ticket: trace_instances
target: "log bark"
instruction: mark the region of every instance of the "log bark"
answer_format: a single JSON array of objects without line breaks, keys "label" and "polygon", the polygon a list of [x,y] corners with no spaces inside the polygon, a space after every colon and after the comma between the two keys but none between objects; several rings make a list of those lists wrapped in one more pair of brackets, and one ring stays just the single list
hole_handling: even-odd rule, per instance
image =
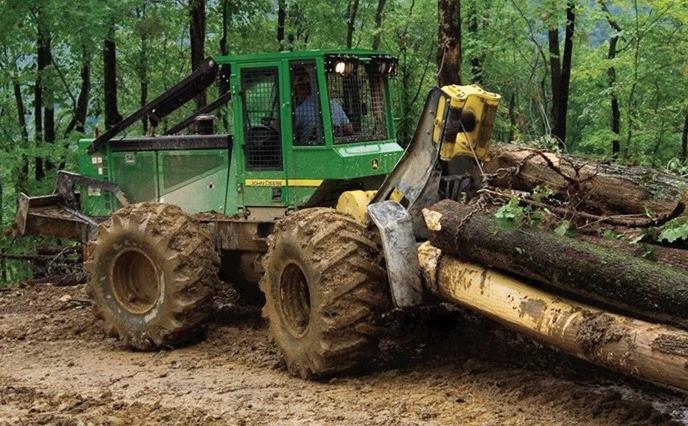
[{"label": "log bark", "polygon": [[617,251],[621,254],[643,259],[672,268],[678,269],[688,273],[688,250],[660,246],[649,244],[635,244],[622,240],[610,240],[589,235],[577,235],[576,239]]},{"label": "log bark", "polygon": [[[623,166],[616,164],[604,164],[553,153],[544,153],[512,146],[506,146],[495,150],[491,160],[485,164],[484,170],[490,174],[500,174],[489,182],[495,186],[527,191],[531,191],[538,186],[545,186],[565,197],[576,196],[590,212],[601,214],[662,214],[674,211],[679,203],[686,205],[688,198],[688,180],[652,169],[635,166]],[[579,188],[575,188],[577,180]]]},{"label": "log bark", "polygon": [[426,242],[418,250],[419,262],[429,288],[443,299],[488,316],[501,324],[549,344],[590,362],[646,380],[688,391],[688,332],[671,327],[647,322],[606,312],[538,289],[496,272],[468,263],[447,255]]},{"label": "log bark", "polygon": [[473,206],[467,206],[448,199],[422,210],[432,244],[446,252],[487,267],[511,273],[564,291],[620,310],[658,321],[688,327],[688,274],[646,260],[625,255],[594,244],[534,229],[503,229],[493,215],[480,212]]}]

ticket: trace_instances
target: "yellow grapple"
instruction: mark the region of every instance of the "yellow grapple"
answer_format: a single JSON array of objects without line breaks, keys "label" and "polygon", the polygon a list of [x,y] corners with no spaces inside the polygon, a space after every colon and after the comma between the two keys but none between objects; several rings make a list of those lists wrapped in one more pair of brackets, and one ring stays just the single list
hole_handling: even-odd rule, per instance
[{"label": "yellow grapple", "polygon": [[[436,114],[433,141],[438,144],[444,133],[444,139],[440,152],[440,159],[448,161],[459,156],[475,156],[483,161],[487,155],[497,109],[501,99],[500,95],[486,91],[476,85],[461,86],[457,85],[442,86],[442,91],[449,98],[440,98]],[[448,121],[443,120],[447,106],[451,108]]]}]

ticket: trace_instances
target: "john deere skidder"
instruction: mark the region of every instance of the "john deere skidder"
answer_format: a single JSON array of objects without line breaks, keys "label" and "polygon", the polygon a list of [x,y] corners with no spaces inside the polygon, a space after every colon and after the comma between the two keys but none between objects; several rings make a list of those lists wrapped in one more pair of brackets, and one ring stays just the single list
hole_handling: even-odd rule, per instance
[{"label": "john deere skidder", "polygon": [[[186,79],[95,139],[79,141],[79,173],[60,172],[54,194],[38,197],[20,195],[15,233],[52,235],[86,242],[86,268],[96,311],[110,333],[135,348],[145,350],[178,345],[192,338],[210,314],[213,295],[221,277],[239,286],[259,284],[266,300],[264,311],[272,336],[285,357],[289,371],[302,377],[329,375],[355,367],[377,348],[379,315],[388,309],[421,303],[423,299],[415,242],[423,237],[424,225],[417,223],[418,209],[432,200],[461,197],[470,191],[475,158],[485,154],[499,97],[474,86],[452,86],[431,90],[412,142],[405,154],[395,137],[388,79],[395,74],[397,60],[388,54],[358,50],[322,50],[243,56],[221,56],[209,59]],[[175,126],[162,126],[166,117],[217,81],[224,89],[219,97]],[[224,109],[232,134],[216,134],[213,111]],[[121,136],[131,125],[146,120],[152,130],[149,136]]]}]

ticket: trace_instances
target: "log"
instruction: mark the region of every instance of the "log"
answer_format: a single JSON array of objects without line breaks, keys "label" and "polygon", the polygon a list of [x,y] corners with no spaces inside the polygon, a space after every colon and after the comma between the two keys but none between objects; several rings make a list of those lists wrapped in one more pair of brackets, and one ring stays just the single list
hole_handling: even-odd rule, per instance
[{"label": "log", "polygon": [[688,328],[688,274],[645,259],[633,257],[608,248],[539,230],[527,228],[503,229],[492,214],[483,213],[474,206],[469,206],[449,200],[444,200],[422,211],[432,244],[446,252],[481,265],[521,276],[584,298],[590,302],[601,303],[639,316]]},{"label": "log", "polygon": [[688,199],[688,180],[649,168],[636,166],[625,166],[617,164],[606,164],[550,152],[542,152],[511,145],[494,149],[491,160],[484,165],[484,170],[490,176],[489,183],[494,186],[531,191],[538,185],[545,186],[567,198],[574,192],[583,200],[586,208],[593,212],[629,214],[644,214],[649,211],[656,214],[667,214],[675,210],[680,202],[686,206]]},{"label": "log", "polygon": [[445,254],[427,242],[418,249],[419,261],[429,289],[442,299],[481,313],[508,327],[556,347],[587,361],[652,382],[688,391],[688,332],[668,326],[651,323],[603,311],[599,309],[548,293],[491,270],[465,262]]},{"label": "log", "polygon": [[578,234],[575,238],[579,240],[618,251],[623,254],[639,258],[643,258],[651,262],[655,262],[662,265],[684,271],[684,273],[688,273],[688,250],[680,249],[649,244],[636,244],[623,240],[610,240],[589,235]]}]

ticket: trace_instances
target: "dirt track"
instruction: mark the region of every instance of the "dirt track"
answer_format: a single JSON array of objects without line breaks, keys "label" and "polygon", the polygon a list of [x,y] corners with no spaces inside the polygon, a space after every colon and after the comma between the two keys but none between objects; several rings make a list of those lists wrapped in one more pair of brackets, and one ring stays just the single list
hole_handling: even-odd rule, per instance
[{"label": "dirt track", "polygon": [[326,383],[307,382],[289,377],[275,349],[267,341],[265,328],[257,310],[224,306],[202,342],[188,348],[152,353],[131,352],[121,348],[115,340],[103,337],[91,314],[83,288],[43,287],[0,292],[0,423],[75,423],[85,422],[119,424],[142,423],[213,424],[337,423],[344,424],[635,424],[688,422],[688,398],[615,375],[542,347],[463,312],[438,309],[392,315],[388,320],[392,338],[384,343],[384,357],[371,364],[370,371],[360,376],[336,379]]}]

